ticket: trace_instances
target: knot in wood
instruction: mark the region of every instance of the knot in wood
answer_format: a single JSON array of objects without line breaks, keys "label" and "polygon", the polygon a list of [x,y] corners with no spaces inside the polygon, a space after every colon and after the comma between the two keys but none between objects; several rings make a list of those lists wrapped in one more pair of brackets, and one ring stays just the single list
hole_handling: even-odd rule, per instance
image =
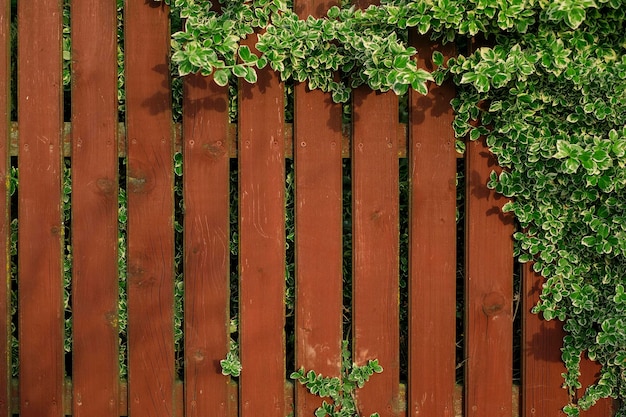
[{"label": "knot in wood", "polygon": [[483,297],[482,306],[483,311],[485,315],[490,317],[498,315],[504,308],[506,303],[506,300],[502,293],[496,292],[492,292],[487,294]]}]

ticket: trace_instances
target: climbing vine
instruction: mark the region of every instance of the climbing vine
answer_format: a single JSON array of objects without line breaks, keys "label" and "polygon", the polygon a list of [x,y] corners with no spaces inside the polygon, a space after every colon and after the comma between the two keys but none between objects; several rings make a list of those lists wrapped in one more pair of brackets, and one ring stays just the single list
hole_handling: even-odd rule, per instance
[{"label": "climbing vine", "polygon": [[[458,95],[452,102],[456,115],[453,127],[458,138],[485,139],[504,171],[490,176],[489,186],[512,200],[503,209],[514,213],[519,223],[515,254],[521,262],[532,262],[534,270],[546,278],[536,311],[546,319],[563,321],[566,332],[561,355],[567,370],[563,377],[572,401],[563,408],[568,416],[576,416],[602,398],[611,397],[623,400],[617,416],[626,417],[626,189],[626,9],[623,0],[389,0],[363,10],[345,5],[330,8],[324,18],[299,19],[285,0],[225,0],[217,13],[209,0],[171,0],[185,20],[185,31],[173,35],[173,57],[181,76],[193,72],[212,74],[216,83],[226,85],[233,76],[254,83],[257,69],[269,66],[286,79],[307,82],[310,88],[331,92],[335,101],[347,102],[351,89],[364,83],[377,90],[405,93],[410,87],[425,95],[429,81],[440,83],[451,77],[458,86]],[[431,56],[437,68],[432,74],[415,66],[416,50],[406,43],[409,29],[444,42],[466,42],[477,34],[486,40],[482,48],[447,59],[438,51]],[[600,379],[575,400],[575,390],[581,387],[579,365],[584,354],[602,365]],[[243,42],[257,32],[256,43]]]}]

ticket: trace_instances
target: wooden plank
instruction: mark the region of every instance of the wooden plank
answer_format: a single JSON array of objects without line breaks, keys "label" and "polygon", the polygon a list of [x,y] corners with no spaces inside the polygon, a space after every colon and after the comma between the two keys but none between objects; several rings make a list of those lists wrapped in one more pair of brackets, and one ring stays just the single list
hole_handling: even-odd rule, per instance
[{"label": "wooden plank", "polygon": [[[562,407],[570,401],[567,390],[563,388],[563,378],[561,374],[566,370],[561,358],[561,349],[565,333],[563,329],[563,323],[557,320],[546,321],[540,315],[532,314],[531,310],[538,303],[542,288],[544,278],[532,270],[532,263],[525,263],[523,267],[523,339],[522,344],[523,348],[521,413],[522,417],[565,416]],[[600,368],[598,364],[583,356],[580,364],[581,372],[581,382],[583,386],[577,394],[582,395],[586,387],[596,382],[599,377]],[[613,399],[602,399],[589,410],[580,412],[581,417],[601,417],[612,416],[615,412]]]},{"label": "wooden plank", "polygon": [[[450,102],[455,96],[455,86],[450,82],[439,87],[431,82],[428,95],[424,96],[414,91],[410,92],[410,122],[409,126],[410,144],[410,175],[411,193],[410,197],[409,266],[410,275],[409,294],[409,402],[408,410],[410,416],[434,416],[449,417],[454,416],[454,406],[456,319],[456,164],[455,138],[452,124],[454,117]],[[431,60],[433,51],[440,51],[449,57],[454,55],[454,46],[431,42],[426,36],[412,36],[412,45],[418,49],[418,66],[429,71],[435,70]]]},{"label": "wooden plank", "polygon": [[512,413],[511,391],[512,387],[512,346],[513,342],[512,313],[513,278],[513,254],[512,235],[514,227],[512,215],[502,213],[501,208],[507,200],[486,187],[491,172],[498,169],[495,158],[488,149],[483,139],[466,143],[466,280],[465,308],[466,366],[465,370],[466,404],[467,417],[477,416],[510,417]]},{"label": "wooden plank", "polygon": [[10,386],[11,376],[10,367],[11,359],[10,344],[11,322],[10,312],[11,308],[10,287],[10,251],[9,247],[10,227],[10,211],[8,183],[9,167],[10,118],[11,110],[11,50],[10,39],[11,1],[5,0],[0,3],[0,94],[1,98],[0,103],[0,177],[5,179],[0,186],[0,247],[0,257],[4,266],[0,271],[0,323],[0,352],[2,359],[0,363],[0,417],[4,417],[10,415]]},{"label": "wooden plank", "polygon": [[184,141],[184,171],[183,184],[185,207],[184,230],[185,324],[185,415],[191,417],[212,415],[226,417],[228,413],[228,379],[221,374],[218,362],[227,355],[229,340],[229,272],[230,250],[229,215],[229,159],[227,135],[228,131],[228,89],[217,86],[210,78],[192,74],[184,79],[184,106],[183,119]]},{"label": "wooden plank", "polygon": [[353,355],[355,364],[364,365],[368,360],[377,359],[384,370],[382,374],[374,376],[358,394],[358,400],[362,414],[368,415],[378,411],[382,417],[399,415],[400,407],[398,388],[399,374],[399,300],[398,265],[399,248],[398,233],[399,223],[398,216],[399,204],[397,143],[398,101],[393,92],[384,93],[372,92],[368,87],[360,87],[353,92],[353,139],[352,162],[353,199],[352,203],[353,223]]},{"label": "wooden plank", "polygon": [[522,392],[521,415],[525,417],[558,416],[565,416],[562,410],[563,406],[569,402],[567,391],[562,388],[563,382],[562,374],[565,370],[560,351],[564,335],[562,323],[557,320],[545,321],[541,316],[530,313],[532,309],[539,300],[544,280],[540,275],[534,272],[530,263],[525,263],[523,267],[522,281],[523,289],[522,328],[523,332],[522,343]]},{"label": "wooden plank", "polygon": [[64,316],[62,295],[63,287],[62,265],[63,231],[61,217],[61,183],[62,173],[61,155],[62,108],[61,51],[62,13],[59,0],[34,0],[18,2],[19,37],[18,54],[18,115],[20,135],[19,150],[19,239],[18,243],[19,259],[19,318],[21,415],[27,417],[59,417],[63,415],[63,378],[64,374],[63,327]]},{"label": "wooden plank", "polygon": [[[258,73],[258,82],[253,86],[241,80],[239,91],[239,258],[240,288],[239,297],[240,331],[240,353],[243,369],[240,379],[240,417],[273,416],[285,416],[284,384],[285,374],[284,312],[285,262],[285,194],[283,86],[278,75],[267,67]],[[249,45],[254,45],[256,37],[252,36],[248,39]]]},{"label": "wooden plank", "polygon": [[115,4],[108,0],[76,1],[71,7],[73,74],[72,95],[72,228],[73,270],[72,308],[73,312],[73,413],[77,416],[117,417],[117,401],[119,397],[118,332],[118,215],[117,98],[117,25]]},{"label": "wooden plank", "polygon": [[[296,370],[301,367],[328,376],[340,376],[341,368],[342,321],[343,312],[342,267],[343,252],[342,243],[342,106],[332,102],[331,95],[317,90],[310,91],[303,82],[295,85],[294,150],[295,165],[296,275]],[[321,405],[321,399],[309,393],[304,386],[296,384],[296,416],[313,416],[316,408]],[[301,0],[294,3],[301,19],[305,19],[309,16],[322,17],[329,8],[337,3],[314,0]]]},{"label": "wooden plank", "polygon": [[173,315],[173,258],[174,252],[173,207],[173,156],[171,98],[168,57],[170,48],[169,8],[161,2],[147,1],[127,1],[125,11],[126,93],[127,148],[128,238],[128,288],[129,414],[133,416],[171,416],[173,412],[174,370]]}]

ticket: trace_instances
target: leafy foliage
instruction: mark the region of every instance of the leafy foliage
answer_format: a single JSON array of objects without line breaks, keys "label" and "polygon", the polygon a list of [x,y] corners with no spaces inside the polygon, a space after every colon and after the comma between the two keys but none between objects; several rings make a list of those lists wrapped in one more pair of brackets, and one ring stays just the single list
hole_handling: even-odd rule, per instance
[{"label": "leafy foliage", "polygon": [[[224,0],[218,13],[207,0],[172,0],[186,20],[185,31],[173,36],[173,58],[181,75],[193,72],[212,74],[217,83],[225,85],[232,76],[256,82],[255,70],[269,65],[286,79],[308,82],[309,87],[332,92],[334,100],[346,102],[351,88],[365,83],[374,89],[404,93],[409,87],[426,94],[428,81],[441,82],[450,76],[460,89],[453,103],[457,116],[453,125],[458,138],[484,139],[505,171],[492,174],[489,185],[512,200],[504,208],[516,215],[520,228],[514,235],[518,260],[529,263],[546,278],[539,304],[535,310],[545,318],[565,321],[566,335],[561,355],[566,366],[565,383],[572,400],[563,410],[574,417],[603,397],[626,399],[626,297],[624,287],[626,240],[626,40],[624,29],[626,11],[622,0],[389,0],[361,11],[349,6],[331,8],[323,19],[299,19],[284,0]],[[405,42],[409,28],[447,43],[479,35],[488,41],[471,53],[446,60],[438,51],[431,57],[438,68],[431,74],[416,67],[412,59],[416,51]],[[600,377],[577,401],[573,392],[581,386],[579,364],[583,354],[603,365]],[[617,414],[626,417],[626,403]],[[256,32],[256,42],[247,39]]]},{"label": "leafy foliage", "polygon": [[[290,377],[306,387],[311,393],[320,397],[329,399],[330,401],[324,400],[321,405],[315,412],[315,417],[354,417],[360,415],[357,405],[355,390],[363,387],[374,373],[381,373],[383,369],[375,358],[362,366],[352,363],[348,342],[344,341],[342,345],[342,364],[340,377],[329,377],[317,374],[312,370],[307,372],[302,368],[292,373]],[[369,417],[379,417],[379,413],[374,413]]]}]

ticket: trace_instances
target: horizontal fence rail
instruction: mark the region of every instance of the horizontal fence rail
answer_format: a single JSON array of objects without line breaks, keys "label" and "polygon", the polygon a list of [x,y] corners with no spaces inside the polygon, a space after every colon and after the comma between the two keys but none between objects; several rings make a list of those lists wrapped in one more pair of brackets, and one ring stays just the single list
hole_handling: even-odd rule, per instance
[{"label": "horizontal fence rail", "polygon": [[[431,85],[428,96],[409,93],[407,122],[399,123],[398,97],[361,87],[352,94],[351,122],[342,121],[342,108],[321,92],[294,85],[293,123],[285,122],[285,85],[269,67],[260,71],[258,84],[238,84],[238,121],[229,122],[229,90],[198,74],[183,79],[182,122],[174,122],[170,57],[170,9],[161,2],[126,0],[123,25],[125,108],[122,123],[118,107],[118,12],[114,0],[71,1],[71,95],[64,97],[62,75],[63,7],[59,0],[30,0],[17,3],[17,58],[11,58],[11,1],[0,6],[0,174],[4,177],[0,207],[0,253],[5,262],[0,289],[0,416],[258,417],[311,416],[322,400],[288,379],[288,370],[302,367],[329,376],[340,376],[343,339],[348,339],[354,364],[361,365],[377,358],[384,370],[356,393],[362,415],[379,412],[382,417],[554,417],[569,400],[561,381],[562,326],[531,314],[543,281],[526,264],[515,281],[512,234],[516,220],[500,210],[506,199],[485,186],[497,163],[483,141],[469,142],[464,155],[456,152],[450,101],[456,93],[453,84]],[[429,58],[435,49],[451,57],[456,51],[412,32],[410,42],[420,53],[415,65],[432,70]],[[238,380],[223,375],[220,364],[231,348],[231,339],[237,339],[243,369]],[[332,4],[318,0],[296,0],[300,17],[323,14]],[[613,403],[603,400],[581,416],[607,417],[613,414]],[[586,359],[582,367],[586,385],[595,381],[598,369]],[[10,117],[15,64],[18,72],[16,121]],[[521,360],[521,375],[514,381],[513,364]],[[521,334],[515,334],[515,314],[521,315]],[[456,346],[462,333],[463,354]]]}]

